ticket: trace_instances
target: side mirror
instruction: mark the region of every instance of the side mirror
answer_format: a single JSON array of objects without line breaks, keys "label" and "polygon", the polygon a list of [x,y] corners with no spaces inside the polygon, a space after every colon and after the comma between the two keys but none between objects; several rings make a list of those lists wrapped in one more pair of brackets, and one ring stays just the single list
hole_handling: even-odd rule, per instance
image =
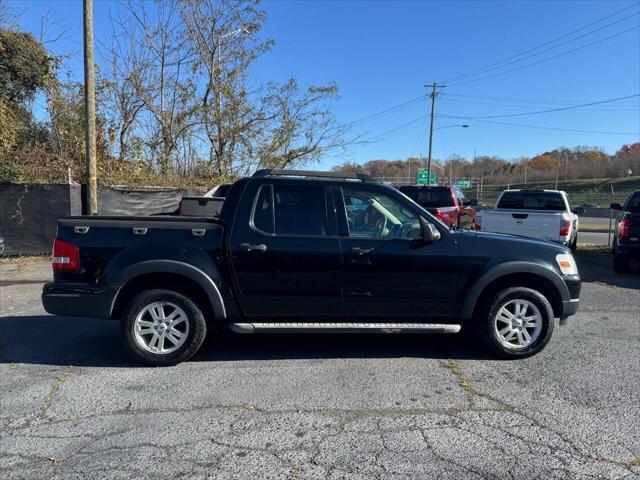
[{"label": "side mirror", "polygon": [[614,210],[622,210],[622,205],[619,203],[612,203],[610,206],[611,209]]},{"label": "side mirror", "polygon": [[477,206],[478,204],[478,203],[477,199],[472,199],[466,202],[465,201],[465,206]]},{"label": "side mirror", "polygon": [[433,243],[439,241],[441,237],[440,231],[432,224],[421,218],[422,238],[425,243]]},{"label": "side mirror", "polygon": [[585,213],[585,209],[582,207],[577,207],[573,209],[572,212],[577,215],[582,215]]}]

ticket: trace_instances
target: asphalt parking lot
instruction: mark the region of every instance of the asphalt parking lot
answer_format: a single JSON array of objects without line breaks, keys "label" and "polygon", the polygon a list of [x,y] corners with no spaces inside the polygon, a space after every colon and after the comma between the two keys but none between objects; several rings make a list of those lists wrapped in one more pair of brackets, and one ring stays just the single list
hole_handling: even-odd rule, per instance
[{"label": "asphalt parking lot", "polygon": [[609,254],[591,250],[577,253],[584,282],[580,312],[564,326],[557,327],[549,347],[536,357],[517,361],[491,360],[471,339],[455,336],[254,336],[211,338],[194,360],[168,369],[141,368],[131,363],[120,344],[116,321],[48,316],[38,301],[42,283],[51,277],[47,261],[0,263],[0,478],[278,478],[296,480],[316,478],[477,478],[481,479],[576,478],[640,478],[640,274],[613,274]]}]

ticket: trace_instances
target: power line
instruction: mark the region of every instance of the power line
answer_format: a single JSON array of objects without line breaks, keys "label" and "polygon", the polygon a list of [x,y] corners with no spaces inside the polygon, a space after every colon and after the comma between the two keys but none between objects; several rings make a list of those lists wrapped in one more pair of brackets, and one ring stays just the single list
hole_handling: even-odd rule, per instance
[{"label": "power line", "polygon": [[509,101],[540,104],[567,104],[572,105],[578,102],[583,103],[587,103],[587,100],[580,100],[574,99],[570,100],[566,99],[565,100],[551,99],[538,99],[524,98],[506,97],[486,96],[470,95],[466,94],[452,93],[448,91],[444,96],[451,97],[456,97],[486,100]]},{"label": "power line", "polygon": [[[509,65],[520,62],[565,45],[600,31],[637,15],[637,12],[596,29],[574,38],[567,41],[563,42],[527,56],[501,64],[492,68],[487,68],[480,72],[482,74],[491,71],[501,69]],[[474,77],[470,74],[458,79],[461,80],[465,77]]]},{"label": "power line", "polygon": [[[533,105],[527,105],[508,103],[502,103],[488,102],[455,98],[445,98],[446,101],[454,102],[458,102],[468,104],[472,104],[494,106],[513,108],[531,108]],[[590,110],[605,111],[627,111],[636,110],[640,109],[640,104],[636,106],[625,106],[617,108],[605,109],[606,108],[594,109]],[[543,103],[537,103],[537,105],[542,106],[558,106],[558,103],[548,102]]]},{"label": "power line", "polygon": [[376,141],[385,135],[389,134],[413,124],[429,117],[429,115],[422,115],[422,116],[403,124],[389,130],[385,131],[370,138],[369,141]]},{"label": "power line", "polygon": [[452,83],[452,85],[460,85],[473,82],[484,80],[516,71],[558,58],[594,45],[624,34],[633,30],[638,29],[640,25],[635,26],[630,28],[609,36],[581,46],[571,50],[528,64],[517,67],[512,69],[486,76],[469,80],[465,80]]},{"label": "power line", "polygon": [[[627,96],[609,99],[594,102],[550,109],[544,110],[500,115],[476,116],[468,116],[462,118],[477,119],[482,119],[503,118],[510,117],[531,115],[547,113],[567,110],[614,102],[632,98],[640,97],[640,94],[636,94]],[[440,116],[448,116],[446,115],[440,114]],[[450,118],[456,118],[455,116]]]},{"label": "power line", "polygon": [[474,74],[504,63],[527,54],[547,45],[554,43],[559,40],[565,38],[588,28],[594,25],[606,20],[634,7],[640,5],[639,3],[635,3],[597,20],[577,29],[562,35],[539,45],[502,60],[471,71],[466,73],[454,76],[442,81],[443,82],[449,82],[473,75]]},{"label": "power line", "polygon": [[356,125],[386,114],[389,113],[400,110],[410,105],[417,103],[427,97],[424,94],[407,101],[397,105],[393,106],[381,111],[367,116],[350,122],[340,126],[345,127]]},{"label": "power line", "polygon": [[525,124],[520,124],[496,121],[488,120],[473,119],[468,117],[446,116],[446,118],[455,118],[465,120],[471,120],[491,124],[510,126],[516,127],[538,129],[545,130],[580,133],[598,134],[619,135],[640,135],[640,131],[636,132],[601,131],[595,130],[570,129],[562,128],[547,127]]}]

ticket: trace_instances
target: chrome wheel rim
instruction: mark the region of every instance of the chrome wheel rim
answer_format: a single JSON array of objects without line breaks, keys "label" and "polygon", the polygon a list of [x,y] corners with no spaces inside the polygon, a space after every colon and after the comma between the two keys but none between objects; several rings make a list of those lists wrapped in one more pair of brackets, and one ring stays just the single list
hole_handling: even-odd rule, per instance
[{"label": "chrome wheel rim", "polygon": [[135,339],[139,346],[149,352],[156,354],[167,354],[177,351],[185,342],[189,332],[189,320],[183,309],[173,303],[161,301],[152,303],[144,307],[138,314],[134,323],[134,333]]},{"label": "chrome wheel rim", "polygon": [[500,308],[494,318],[494,328],[496,337],[501,344],[507,348],[516,350],[527,348],[537,340],[541,332],[543,322],[541,312],[535,304],[525,299],[515,299],[507,302]]}]

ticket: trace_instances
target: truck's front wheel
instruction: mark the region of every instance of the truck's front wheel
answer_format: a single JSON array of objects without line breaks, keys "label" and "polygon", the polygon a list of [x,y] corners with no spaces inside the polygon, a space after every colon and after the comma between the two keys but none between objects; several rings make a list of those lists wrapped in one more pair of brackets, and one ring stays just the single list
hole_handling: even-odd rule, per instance
[{"label": "truck's front wheel", "polygon": [[151,366],[164,366],[173,365],[189,359],[196,353],[202,344],[206,335],[206,323],[200,307],[186,295],[174,291],[158,289],[144,291],[137,295],[129,304],[125,311],[121,321],[121,328],[126,347],[136,360]]},{"label": "truck's front wheel", "polygon": [[482,324],[481,332],[488,347],[501,358],[523,358],[537,353],[542,350],[551,338],[554,326],[554,317],[552,308],[546,297],[536,290],[524,287],[515,287],[502,290],[493,296],[484,306],[480,320]]}]

